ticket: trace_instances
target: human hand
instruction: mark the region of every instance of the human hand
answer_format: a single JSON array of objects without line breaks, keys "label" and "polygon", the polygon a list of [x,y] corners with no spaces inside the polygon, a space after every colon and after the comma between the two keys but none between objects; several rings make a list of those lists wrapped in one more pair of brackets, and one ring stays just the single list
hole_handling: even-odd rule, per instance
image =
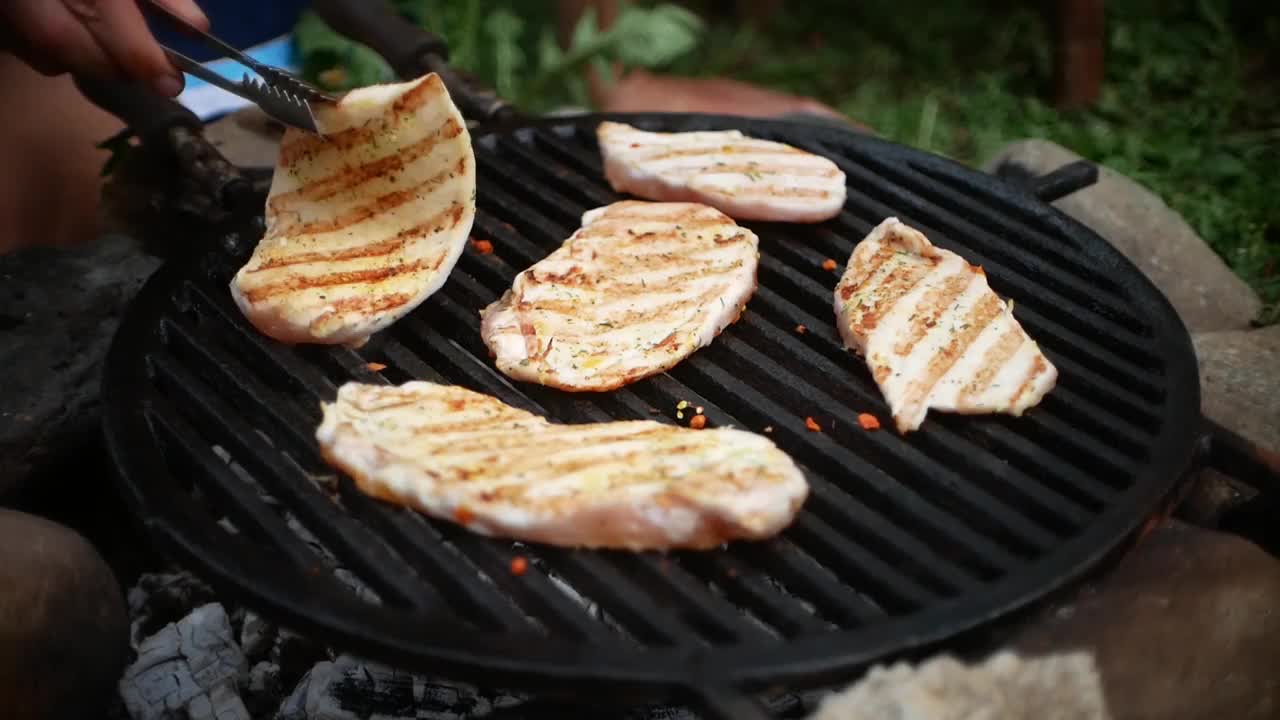
[{"label": "human hand", "polygon": [[[136,0],[0,0],[0,48],[11,51],[41,73],[52,76],[68,72],[96,77],[122,77],[146,82],[159,93],[171,97],[181,93],[184,84],[182,75],[170,62],[149,29]],[[201,29],[208,28],[208,20],[193,0],[159,0],[169,9]]]}]

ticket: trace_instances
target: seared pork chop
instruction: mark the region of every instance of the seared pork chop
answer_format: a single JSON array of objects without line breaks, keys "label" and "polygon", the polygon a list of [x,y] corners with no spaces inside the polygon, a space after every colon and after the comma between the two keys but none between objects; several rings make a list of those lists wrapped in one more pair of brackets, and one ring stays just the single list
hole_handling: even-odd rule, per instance
[{"label": "seared pork chop", "polygon": [[247,318],[263,333],[282,342],[359,345],[413,309],[443,284],[465,245],[474,218],[476,178],[475,161],[466,124],[438,76],[431,74],[412,82],[361,88],[346,95],[334,107],[320,106],[315,117],[322,136],[289,129],[284,136],[266,207],[266,232],[249,261],[234,278],[230,291]]},{"label": "seared pork chop", "polygon": [[758,540],[777,534],[792,521],[809,492],[806,480],[790,458],[765,437],[734,429],[693,430],[645,420],[576,425],[556,424],[490,397],[458,387],[413,381],[398,387],[350,383],[341,387],[334,403],[326,404],[317,436],[325,460],[353,478],[363,493],[459,524],[482,535],[564,546],[638,550],[707,549],[732,540]]},{"label": "seared pork chop", "polygon": [[716,208],[736,219],[804,223],[822,222],[840,213],[846,198],[845,175],[831,160],[782,143],[751,138],[738,131],[708,131],[665,133],[643,131],[622,123],[602,122],[596,131],[607,178],[615,190],[651,200],[701,202]]},{"label": "seared pork chop", "polygon": [[738,316],[756,288],[757,237],[717,210],[700,204],[623,201],[585,212],[581,227],[560,248],[516,276],[511,289],[482,312],[482,335],[500,370],[511,378],[572,391],[608,391],[670,368],[698,349],[707,345]]},{"label": "seared pork chop", "polygon": [[834,302],[838,328],[846,346],[864,356],[887,403],[900,434],[919,428],[930,408],[964,414],[1005,413],[1017,416],[1037,404],[1056,384],[1057,370],[1015,319],[1011,308],[990,289],[984,272],[955,253],[934,247],[923,234],[892,217],[881,222],[854,250],[848,266],[836,288]]}]

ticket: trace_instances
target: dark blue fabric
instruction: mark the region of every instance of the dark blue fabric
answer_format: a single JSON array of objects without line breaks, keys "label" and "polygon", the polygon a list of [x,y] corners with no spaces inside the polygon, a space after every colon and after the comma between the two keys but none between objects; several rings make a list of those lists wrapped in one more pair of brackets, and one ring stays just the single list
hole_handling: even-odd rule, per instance
[{"label": "dark blue fabric", "polygon": [[[237,48],[245,49],[287,33],[310,3],[306,0],[196,0],[210,20],[212,33]],[[216,59],[217,54],[207,49],[201,41],[186,37],[174,30],[172,24],[162,18],[151,20],[152,30],[162,42],[201,62]]]}]

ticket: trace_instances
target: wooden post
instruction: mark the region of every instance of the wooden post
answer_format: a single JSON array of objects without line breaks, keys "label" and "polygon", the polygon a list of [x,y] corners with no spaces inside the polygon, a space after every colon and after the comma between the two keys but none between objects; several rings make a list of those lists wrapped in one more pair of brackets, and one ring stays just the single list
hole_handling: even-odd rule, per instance
[{"label": "wooden post", "polygon": [[1104,75],[1104,56],[1105,34],[1104,0],[1055,0],[1053,27],[1055,38],[1055,103],[1059,108],[1068,109],[1091,105],[1098,100]]}]

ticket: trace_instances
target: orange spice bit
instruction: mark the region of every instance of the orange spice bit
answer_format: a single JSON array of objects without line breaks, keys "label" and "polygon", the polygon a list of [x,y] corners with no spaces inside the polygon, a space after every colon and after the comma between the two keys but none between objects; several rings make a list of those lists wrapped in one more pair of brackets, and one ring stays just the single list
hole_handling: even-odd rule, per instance
[{"label": "orange spice bit", "polygon": [[491,242],[487,240],[473,239],[471,241],[474,248],[479,254],[484,255],[492,254],[493,250],[493,246]]},{"label": "orange spice bit", "polygon": [[837,262],[832,259],[828,258],[823,261],[822,266],[823,270],[830,272],[837,270]]},{"label": "orange spice bit", "polygon": [[697,414],[690,420],[689,427],[693,429],[703,429],[706,425],[707,420],[705,415]]},{"label": "orange spice bit", "polygon": [[802,324],[798,324],[795,328],[795,332],[802,335],[807,332],[807,327]]},{"label": "orange spice bit", "polygon": [[881,426],[879,420],[873,415],[866,413],[860,413],[858,416],[858,422],[862,429],[869,431],[878,430]]},{"label": "orange spice bit", "polygon": [[518,555],[513,558],[510,563],[510,571],[513,575],[518,576],[524,575],[528,568],[528,562],[526,558]]},{"label": "orange spice bit", "polygon": [[366,364],[367,369],[374,372],[379,372],[386,369],[387,365],[382,363],[374,362],[370,362]]},{"label": "orange spice bit", "polygon": [[821,432],[821,426],[811,417],[805,417],[805,425],[808,430],[814,432]]},{"label": "orange spice bit", "polygon": [[474,519],[474,515],[469,509],[464,506],[459,506],[454,513],[454,518],[456,522],[463,525],[467,525]]}]

